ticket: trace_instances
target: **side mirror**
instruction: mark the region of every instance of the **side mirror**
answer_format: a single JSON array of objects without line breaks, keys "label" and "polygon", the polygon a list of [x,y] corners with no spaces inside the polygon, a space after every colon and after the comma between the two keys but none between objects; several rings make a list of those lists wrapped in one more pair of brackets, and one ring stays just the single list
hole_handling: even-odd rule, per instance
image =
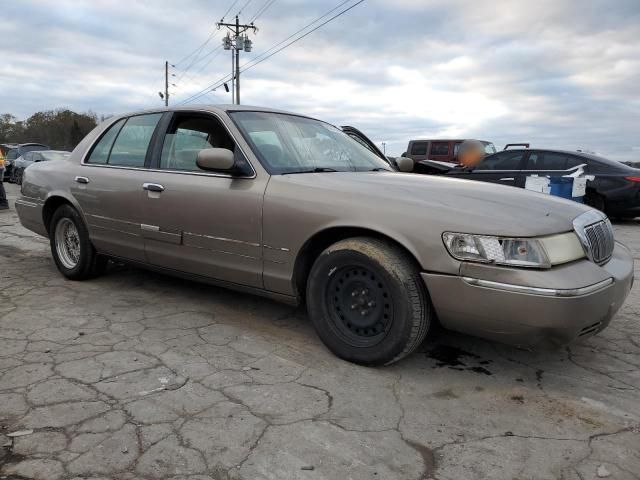
[{"label": "side mirror", "polygon": [[396,158],[396,164],[400,172],[412,172],[414,168],[414,160],[406,157],[398,157],[400,158]]},{"label": "side mirror", "polygon": [[199,151],[197,156],[196,163],[199,168],[206,171],[227,171],[232,170],[235,165],[235,158],[234,153],[230,150],[222,148],[207,148]]}]

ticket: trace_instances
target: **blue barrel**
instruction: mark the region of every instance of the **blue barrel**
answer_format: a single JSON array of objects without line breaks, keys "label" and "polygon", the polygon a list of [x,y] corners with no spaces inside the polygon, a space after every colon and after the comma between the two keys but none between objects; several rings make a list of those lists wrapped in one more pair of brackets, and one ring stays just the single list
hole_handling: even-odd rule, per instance
[{"label": "blue barrel", "polygon": [[550,195],[556,196],[581,203],[583,203],[583,197],[572,197],[573,185],[573,177],[550,177]]}]

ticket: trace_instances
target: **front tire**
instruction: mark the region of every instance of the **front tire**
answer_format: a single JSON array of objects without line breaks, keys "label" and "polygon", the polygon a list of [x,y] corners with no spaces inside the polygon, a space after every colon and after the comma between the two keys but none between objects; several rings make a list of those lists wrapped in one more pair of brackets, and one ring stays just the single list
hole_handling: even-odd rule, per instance
[{"label": "front tire", "polygon": [[69,205],[63,205],[55,211],[50,222],[49,235],[52,255],[59,271],[70,280],[83,280],[92,278],[104,272],[107,262],[105,258],[98,255],[90,241],[88,232],[84,223],[78,212]]},{"label": "front tire", "polygon": [[410,354],[421,344],[428,332],[433,314],[428,294],[420,276],[420,272],[414,261],[399,247],[383,240],[363,237],[340,241],[326,249],[314,263],[307,284],[307,305],[309,315],[321,339],[332,352],[342,359],[364,365],[387,365],[395,362]]},{"label": "front tire", "polygon": [[593,191],[587,191],[584,199],[584,203],[591,207],[596,209],[606,214],[606,202],[604,197]]}]

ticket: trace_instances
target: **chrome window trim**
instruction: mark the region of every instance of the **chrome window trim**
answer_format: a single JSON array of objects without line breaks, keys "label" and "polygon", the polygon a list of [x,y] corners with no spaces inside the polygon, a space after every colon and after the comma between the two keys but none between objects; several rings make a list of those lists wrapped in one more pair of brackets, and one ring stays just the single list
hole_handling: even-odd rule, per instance
[{"label": "chrome window trim", "polygon": [[[243,179],[256,179],[257,173],[249,157],[236,138],[219,114],[206,110],[199,109],[197,110],[182,110],[154,111],[131,115],[118,117],[104,129],[91,145],[84,151],[80,164],[82,166],[108,168],[161,173],[170,173],[224,178]],[[226,130],[247,161],[253,173],[251,176],[236,176],[229,174],[179,170],[167,169],[154,169],[142,167],[132,167],[102,164],[91,164],[86,161],[89,154],[110,128],[121,120],[143,115],[151,115],[159,113],[168,113],[202,113],[214,116]]]},{"label": "chrome window trim", "polygon": [[560,298],[569,298],[582,296],[598,292],[608,287],[614,283],[614,279],[611,277],[591,285],[574,289],[557,289],[525,286],[485,280],[469,277],[462,277],[463,281],[469,285],[497,290],[533,295]]}]

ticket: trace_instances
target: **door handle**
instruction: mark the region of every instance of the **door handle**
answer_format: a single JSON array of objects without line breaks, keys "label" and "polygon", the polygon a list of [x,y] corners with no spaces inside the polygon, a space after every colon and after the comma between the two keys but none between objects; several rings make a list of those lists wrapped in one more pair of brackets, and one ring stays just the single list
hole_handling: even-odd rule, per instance
[{"label": "door handle", "polygon": [[145,190],[153,192],[162,192],[166,189],[162,185],[153,183],[144,183],[142,187]]},{"label": "door handle", "polygon": [[75,182],[81,184],[87,184],[90,182],[89,178],[80,176],[76,176],[75,178]]},{"label": "door handle", "polygon": [[503,177],[505,178],[500,178],[500,181],[513,181],[516,179],[513,177]]}]

